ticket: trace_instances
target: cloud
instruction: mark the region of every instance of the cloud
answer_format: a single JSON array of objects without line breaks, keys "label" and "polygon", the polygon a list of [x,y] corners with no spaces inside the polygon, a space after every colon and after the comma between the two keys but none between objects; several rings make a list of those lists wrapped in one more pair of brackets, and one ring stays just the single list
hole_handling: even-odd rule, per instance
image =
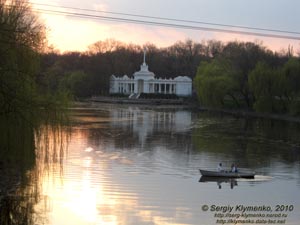
[{"label": "cloud", "polygon": [[99,11],[108,11],[108,5],[103,3],[96,3],[94,4],[93,5],[93,9]]},{"label": "cloud", "polygon": [[235,34],[219,32],[206,32],[196,31],[192,33],[191,34],[190,38],[196,41],[209,40],[218,40],[227,43],[231,41],[250,42],[260,43],[261,44],[271,50],[279,52],[283,49],[288,49],[289,46],[293,47],[295,51],[299,49],[299,45],[300,41],[294,40],[282,39],[278,38],[264,37],[252,35]]},{"label": "cloud", "polygon": [[[169,46],[179,40],[184,40],[188,38],[199,42],[213,39],[225,42],[238,40],[239,41],[252,41],[261,40],[267,47],[277,51],[279,51],[283,48],[287,48],[289,45],[294,46],[295,51],[299,46],[299,41],[260,37],[226,33],[190,30],[186,29],[179,29],[164,27],[136,24],[99,20],[88,18],[79,18],[67,16],[46,14],[44,12],[41,16],[49,30],[49,36],[48,34],[49,43],[62,51],[85,51],[89,45],[94,43],[100,40],[104,40],[110,38],[129,43],[142,44],[149,42],[161,47]],[[106,1],[101,1],[101,3],[95,0],[81,1],[77,0],[73,1],[69,0],[52,1],[46,0],[42,0],[38,3],[55,5],[59,7],[61,5],[72,7],[89,9],[103,11],[110,11],[113,3]],[[108,15],[110,14],[98,13],[96,15]],[[91,13],[93,12],[83,11],[85,13]],[[116,4],[116,0],[113,2]]]}]

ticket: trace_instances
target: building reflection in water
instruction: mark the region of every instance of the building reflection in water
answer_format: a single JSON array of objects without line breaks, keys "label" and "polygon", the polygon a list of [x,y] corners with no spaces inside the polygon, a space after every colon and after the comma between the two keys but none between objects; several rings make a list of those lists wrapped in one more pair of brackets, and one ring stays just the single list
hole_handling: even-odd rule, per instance
[{"label": "building reflection in water", "polygon": [[[174,207],[167,204],[174,199],[175,193],[182,195],[182,190],[170,191],[162,197],[157,185],[159,185],[152,182],[160,182],[162,174],[157,177],[150,173],[146,181],[144,175],[130,172],[131,165],[125,162],[121,153],[104,150],[99,153],[96,147],[91,147],[88,137],[90,132],[86,130],[74,130],[72,134],[71,140],[69,144],[69,149],[68,156],[64,163],[63,174],[54,173],[43,177],[43,195],[48,197],[48,203],[52,208],[47,212],[49,216],[48,224],[63,224],[67,221],[70,224],[76,225],[91,224],[106,224],[110,225],[125,224],[175,224],[169,221],[178,220],[182,220],[182,217],[190,217],[186,214],[189,209],[177,207],[174,202]],[[165,204],[168,205],[167,210],[159,208]],[[43,207],[43,202],[37,208]]]},{"label": "building reflection in water", "polygon": [[121,128],[138,136],[138,140],[143,147],[147,138],[152,135],[160,133],[172,133],[181,132],[185,131],[190,128],[192,121],[192,111],[163,110],[159,111],[149,110],[142,110],[137,107],[131,107],[127,108],[122,108],[115,110],[110,111],[111,121],[111,126]]},{"label": "building reflection in water", "polygon": [[[31,218],[32,224],[47,224],[51,225],[70,224],[74,225],[103,224],[199,224],[199,219],[205,224],[213,224],[212,217],[202,214],[200,208],[203,203],[215,204],[215,200],[210,197],[215,196],[219,204],[228,204],[228,198],[234,204],[242,204],[247,203],[247,199],[243,200],[245,191],[252,192],[254,196],[269,204],[277,204],[279,198],[291,196],[285,190],[287,183],[291,193],[299,193],[299,182],[296,186],[297,179],[276,179],[272,182],[254,183],[246,182],[238,179],[239,185],[237,189],[237,181],[214,181],[204,184],[198,183],[198,166],[208,167],[221,161],[232,160],[234,153],[225,149],[232,149],[235,144],[245,140],[255,147],[257,146],[255,140],[242,138],[228,132],[229,128],[235,132],[239,132],[239,126],[229,126],[225,123],[223,118],[206,118],[201,114],[200,123],[198,118],[193,118],[193,113],[189,111],[170,109],[145,109],[128,106],[102,106],[101,110],[94,110],[84,109],[76,111],[76,118],[69,134],[62,129],[52,133],[52,128],[46,126],[40,130],[40,145],[32,146],[32,141],[29,147],[32,158],[24,170],[26,177],[32,171],[32,178],[27,180],[25,187],[36,188],[27,200],[21,196],[29,196],[28,191],[24,191],[23,195],[16,193],[17,199],[23,199],[17,204],[23,206],[29,203],[28,207],[17,207],[11,204],[6,207],[7,211],[1,211],[2,221],[6,219],[11,220],[10,214],[2,212],[10,211],[19,216],[21,221],[26,210]],[[280,173],[291,174],[295,177],[299,178],[297,171],[299,163],[298,159],[295,164],[284,164],[280,160],[280,167],[272,167],[272,174],[277,169]],[[247,147],[249,160],[253,161],[258,159],[263,151],[254,151]],[[299,205],[299,200],[292,195],[294,205]],[[268,161],[277,163],[276,159],[267,156]],[[60,151],[68,145],[68,152]],[[217,150],[215,143],[223,147]],[[276,149],[278,142],[271,146]],[[274,198],[274,193],[278,194],[278,198]],[[16,208],[22,211],[11,211]],[[32,132],[29,141],[33,139]],[[186,149],[191,149],[188,155]],[[4,206],[3,199],[0,206]],[[236,124],[230,121],[229,125]],[[38,219],[37,212],[41,215]],[[266,153],[262,157],[266,158]]]},{"label": "building reflection in water", "polygon": [[[141,110],[134,108],[123,108],[110,111],[109,121],[101,123],[98,128],[92,123],[94,115],[88,116],[84,114],[90,126],[81,126],[72,130],[67,157],[63,164],[63,170],[61,174],[56,173],[47,175],[43,178],[43,195],[48,197],[48,204],[52,206],[49,215],[49,224],[63,224],[64,220],[71,224],[155,224],[168,223],[175,218],[180,221],[185,214],[187,210],[179,205],[165,206],[169,210],[164,210],[160,207],[172,201],[175,196],[184,194],[181,190],[169,192],[161,197],[161,191],[157,189],[162,177],[166,177],[159,170],[157,175],[155,166],[151,164],[164,163],[165,166],[170,162],[157,158],[167,156],[162,152],[154,152],[143,154],[136,154],[135,149],[131,149],[128,139],[135,137],[134,142],[139,145],[138,150],[146,143],[147,139],[157,135],[183,132],[191,126],[191,112],[185,111],[161,111]],[[124,140],[125,149],[116,147],[119,139]],[[146,181],[143,172],[147,170],[152,170]],[[160,148],[161,144],[155,146]],[[148,165],[146,170],[145,163]]]}]

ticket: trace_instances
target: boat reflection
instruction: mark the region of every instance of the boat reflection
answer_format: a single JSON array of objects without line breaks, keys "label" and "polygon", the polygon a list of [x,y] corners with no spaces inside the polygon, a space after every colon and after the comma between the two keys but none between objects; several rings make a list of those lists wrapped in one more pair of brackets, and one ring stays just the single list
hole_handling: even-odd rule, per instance
[{"label": "boat reflection", "polygon": [[201,176],[199,182],[216,182],[219,189],[222,189],[222,183],[229,184],[231,189],[232,189],[236,186],[238,186],[238,183],[236,179],[234,178],[219,177],[215,177]]}]

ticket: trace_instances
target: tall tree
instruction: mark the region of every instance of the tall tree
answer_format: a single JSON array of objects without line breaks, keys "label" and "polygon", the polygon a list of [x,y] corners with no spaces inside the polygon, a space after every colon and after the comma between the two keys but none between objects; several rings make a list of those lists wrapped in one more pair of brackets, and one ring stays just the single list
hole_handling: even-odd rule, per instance
[{"label": "tall tree", "polygon": [[254,106],[253,106],[256,111],[263,112],[279,112],[285,109],[285,102],[283,98],[282,98],[285,86],[284,83],[285,83],[280,69],[270,67],[267,63],[263,62],[259,62],[254,69],[250,73],[249,78],[248,76],[249,82],[249,88],[254,95],[255,99]]},{"label": "tall tree", "polygon": [[196,76],[194,80],[194,85],[201,103],[205,105],[216,107],[224,106],[226,97],[234,97],[232,93],[233,93],[236,85],[235,80],[232,79],[232,73],[235,73],[231,69],[229,63],[225,60],[216,59],[209,63],[207,62],[202,62],[199,67]]},{"label": "tall tree", "polygon": [[289,102],[290,108],[290,112],[293,114],[300,114],[300,100],[299,102],[300,94],[300,62],[299,58],[295,58],[293,57],[288,60],[288,62],[284,65],[283,69],[283,73],[286,83],[285,82],[286,90],[285,95]]},{"label": "tall tree", "polygon": [[254,69],[258,61],[268,60],[266,59],[273,54],[269,51],[268,51],[262,46],[258,44],[249,42],[229,42],[224,48],[221,54],[219,54],[219,57],[223,58],[223,57],[229,60],[235,73],[234,75],[237,77],[233,78],[238,82],[238,87],[236,95],[238,95],[242,97],[247,107],[251,109],[253,102],[253,95],[249,89],[248,82],[248,77],[250,72]]},{"label": "tall tree", "polygon": [[36,15],[32,12],[28,1],[6,0],[0,0],[0,84],[0,109],[1,113],[6,113],[23,110],[34,105],[37,98],[36,91],[36,82],[35,82],[37,71],[39,67],[39,53],[43,48],[45,44],[45,28],[39,21]]}]

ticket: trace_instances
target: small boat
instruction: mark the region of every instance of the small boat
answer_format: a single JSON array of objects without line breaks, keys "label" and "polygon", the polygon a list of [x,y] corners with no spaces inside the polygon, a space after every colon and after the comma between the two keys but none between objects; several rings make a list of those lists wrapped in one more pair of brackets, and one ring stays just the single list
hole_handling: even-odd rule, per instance
[{"label": "small boat", "polygon": [[211,171],[199,169],[199,170],[202,175],[202,176],[213,177],[217,177],[234,178],[254,178],[255,174],[255,172],[247,171],[232,172],[226,171],[221,172],[215,171]]}]

